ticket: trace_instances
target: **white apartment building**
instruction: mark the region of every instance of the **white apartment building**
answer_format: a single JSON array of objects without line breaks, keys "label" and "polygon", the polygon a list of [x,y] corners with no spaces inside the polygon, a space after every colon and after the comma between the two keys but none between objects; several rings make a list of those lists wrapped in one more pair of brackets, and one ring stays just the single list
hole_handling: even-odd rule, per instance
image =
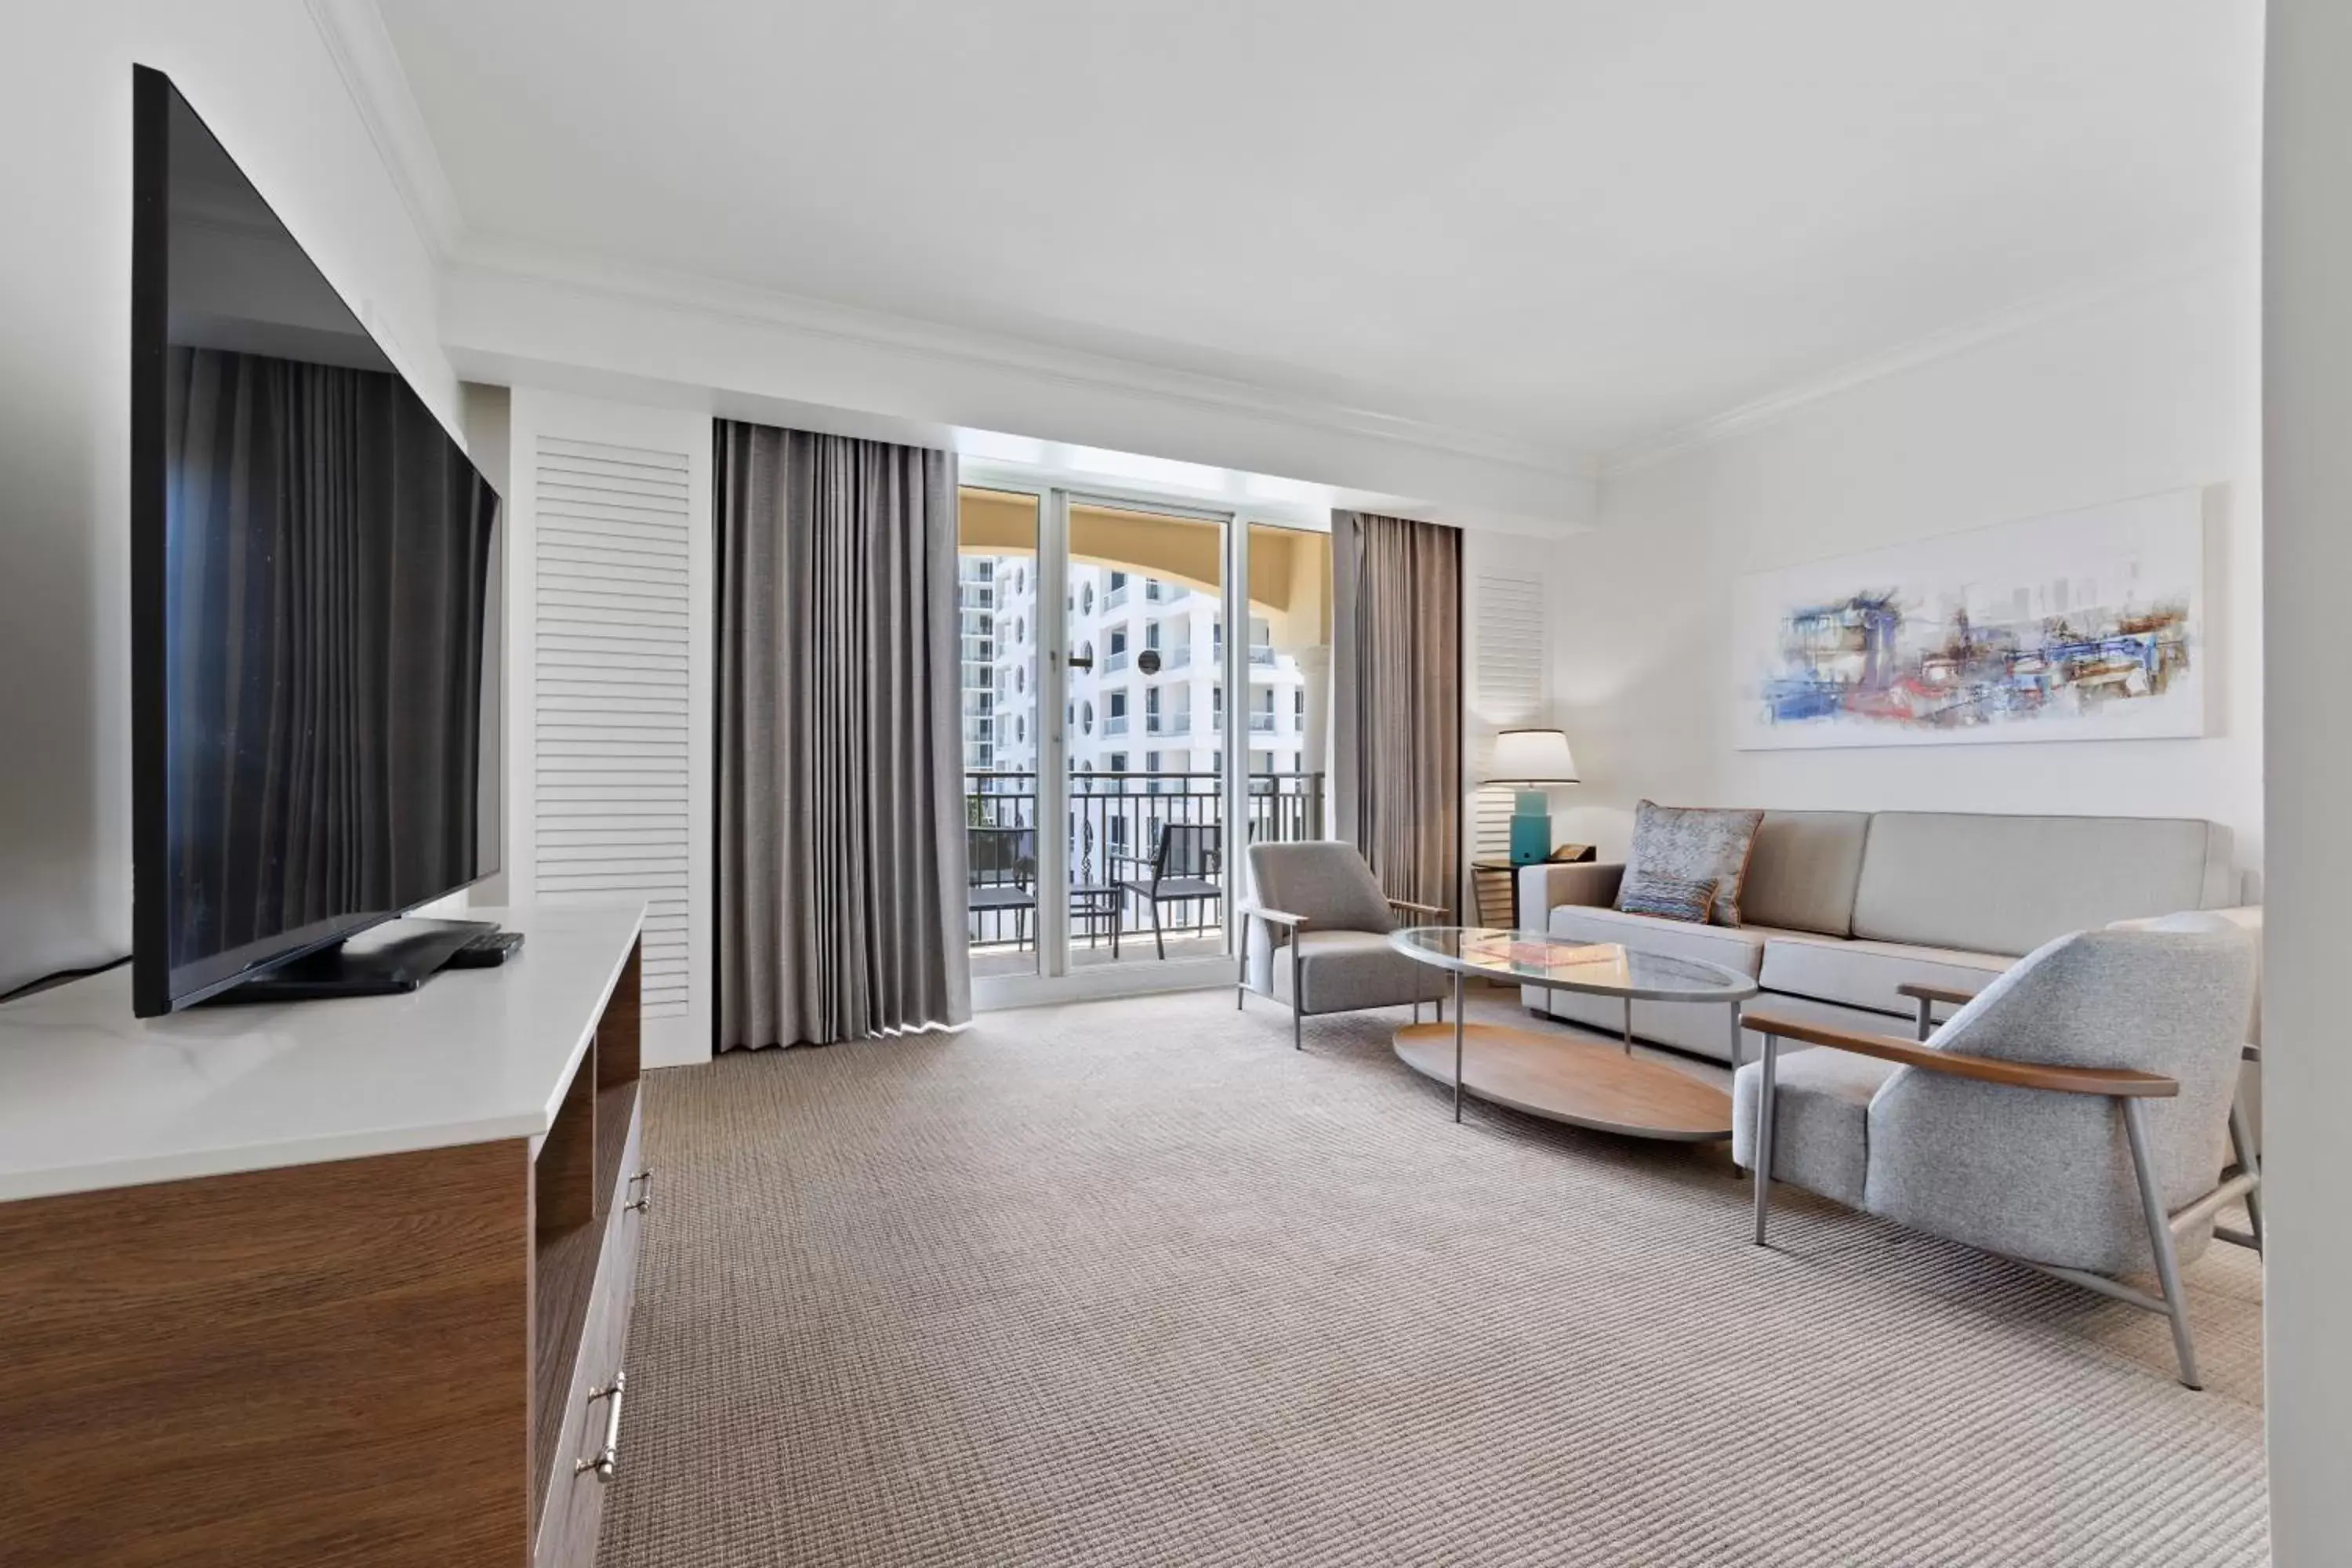
[{"label": "white apartment building", "polygon": [[[1123,777],[1129,793],[1213,793],[1223,764],[1223,627],[1218,597],[1175,581],[1096,564],[1074,563],[1069,571],[1070,676],[1066,725],[1068,758],[1075,774]],[[1034,773],[1041,742],[1035,683],[1038,622],[1034,563],[1024,556],[965,556],[961,566],[965,764],[969,773]],[[1251,773],[1289,776],[1320,770],[1307,733],[1307,687],[1294,652],[1274,647],[1266,620],[1253,616],[1247,661],[1247,733]]]}]

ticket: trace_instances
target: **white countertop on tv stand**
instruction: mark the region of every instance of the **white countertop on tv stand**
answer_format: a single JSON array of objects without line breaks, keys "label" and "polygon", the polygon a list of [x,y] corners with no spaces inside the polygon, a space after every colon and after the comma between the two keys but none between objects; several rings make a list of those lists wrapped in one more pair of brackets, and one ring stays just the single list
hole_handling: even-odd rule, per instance
[{"label": "white countertop on tv stand", "polygon": [[0,1006],[0,1201],[544,1134],[643,923],[642,905],[466,910],[527,934],[521,952],[499,969],[443,972],[407,994],[318,1002],[197,1007],[151,1020],[132,1016],[129,966]]}]

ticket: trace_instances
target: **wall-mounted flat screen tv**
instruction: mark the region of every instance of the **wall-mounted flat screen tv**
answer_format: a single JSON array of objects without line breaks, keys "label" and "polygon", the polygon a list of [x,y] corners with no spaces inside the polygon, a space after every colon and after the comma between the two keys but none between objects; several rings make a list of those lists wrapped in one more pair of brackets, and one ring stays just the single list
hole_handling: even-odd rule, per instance
[{"label": "wall-mounted flat screen tv", "polygon": [[473,882],[495,868],[494,744],[499,496],[169,79],[142,67],[134,82],[131,433],[134,1010],[150,1016],[205,998],[294,962],[331,956],[344,939]]}]

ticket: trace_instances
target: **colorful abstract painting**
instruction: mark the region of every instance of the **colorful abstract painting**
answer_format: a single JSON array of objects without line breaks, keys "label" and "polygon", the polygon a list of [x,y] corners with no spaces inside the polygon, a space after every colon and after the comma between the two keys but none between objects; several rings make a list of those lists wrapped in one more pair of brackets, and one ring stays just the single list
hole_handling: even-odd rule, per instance
[{"label": "colorful abstract painting", "polygon": [[2204,729],[2203,531],[2200,491],[2182,490],[1753,575],[1738,581],[1733,616],[1737,742],[1743,750],[2198,736]]}]

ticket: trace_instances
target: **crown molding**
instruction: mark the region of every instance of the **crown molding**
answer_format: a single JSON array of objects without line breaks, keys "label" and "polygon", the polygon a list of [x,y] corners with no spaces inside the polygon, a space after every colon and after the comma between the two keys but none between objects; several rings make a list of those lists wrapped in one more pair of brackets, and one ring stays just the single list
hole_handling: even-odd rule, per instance
[{"label": "crown molding", "polygon": [[596,298],[789,331],[900,354],[1023,374],[1079,389],[1167,401],[1282,424],[1353,436],[1588,481],[1597,473],[1592,455],[1504,433],[1303,395],[1258,383],[1218,376],[858,307],[473,231],[462,239],[447,267],[451,275],[479,274]]},{"label": "crown molding", "polygon": [[467,226],[453,187],[374,0],[305,0],[308,11],[383,163],[429,252],[436,262],[446,263],[463,241]]},{"label": "crown molding", "polygon": [[2054,290],[1979,319],[1929,333],[1887,352],[1856,360],[1715,415],[1608,449],[1597,459],[1596,473],[1602,479],[1635,471],[1677,454],[1727,439],[1787,417],[1809,406],[1875,382],[1951,358],[2068,317],[2093,310],[2162,285],[2223,269],[2249,259],[2224,247],[2197,248],[2088,284]]}]

